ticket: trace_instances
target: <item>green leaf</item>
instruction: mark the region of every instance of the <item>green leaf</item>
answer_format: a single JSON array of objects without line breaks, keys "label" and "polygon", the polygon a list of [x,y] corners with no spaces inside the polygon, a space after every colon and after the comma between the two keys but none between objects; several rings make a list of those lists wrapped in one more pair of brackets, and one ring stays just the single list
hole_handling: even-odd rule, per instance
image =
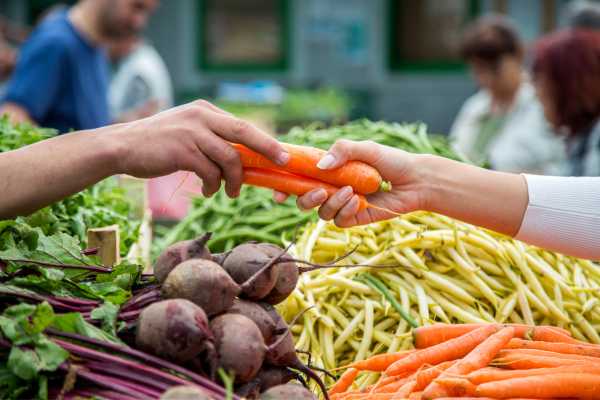
[{"label": "green leaf", "polygon": [[119,309],[119,307],[112,303],[107,301],[103,303],[100,307],[95,308],[91,313],[91,318],[97,320],[101,321],[101,325],[103,330],[112,334],[116,336],[116,326]]},{"label": "green leaf", "polygon": [[85,321],[80,313],[66,313],[64,314],[57,314],[54,319],[52,327],[63,332],[74,333],[92,338],[119,344],[123,344],[117,337],[90,324]]},{"label": "green leaf", "polygon": [[70,353],[57,344],[45,337],[41,337],[35,344],[35,352],[40,361],[38,368],[45,371],[55,371],[69,356]]},{"label": "green leaf", "polygon": [[45,375],[39,375],[38,382],[38,393],[37,395],[39,400],[47,400],[48,398],[48,377]]},{"label": "green leaf", "polygon": [[43,302],[36,307],[34,312],[31,318],[31,322],[29,326],[28,333],[33,334],[37,333],[41,333],[51,324],[53,320],[55,315],[51,306],[47,302]]},{"label": "green leaf", "polygon": [[13,373],[20,378],[26,380],[31,380],[35,378],[39,370],[39,359],[34,351],[30,350],[23,350],[17,346],[13,346],[9,355],[8,362],[8,366]]}]

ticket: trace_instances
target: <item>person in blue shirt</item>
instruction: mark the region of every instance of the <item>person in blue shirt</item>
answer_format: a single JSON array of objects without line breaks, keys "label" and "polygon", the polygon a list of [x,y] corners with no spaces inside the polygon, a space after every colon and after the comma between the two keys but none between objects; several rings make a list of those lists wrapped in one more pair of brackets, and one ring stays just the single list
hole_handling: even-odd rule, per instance
[{"label": "person in blue shirt", "polygon": [[158,6],[158,0],[81,0],[70,9],[57,11],[43,20],[23,46],[14,72],[1,99],[0,114],[8,113],[13,121],[28,121],[63,132],[96,128],[110,124],[108,105],[109,66],[105,48],[110,43],[139,33],[144,27],[150,14]]}]

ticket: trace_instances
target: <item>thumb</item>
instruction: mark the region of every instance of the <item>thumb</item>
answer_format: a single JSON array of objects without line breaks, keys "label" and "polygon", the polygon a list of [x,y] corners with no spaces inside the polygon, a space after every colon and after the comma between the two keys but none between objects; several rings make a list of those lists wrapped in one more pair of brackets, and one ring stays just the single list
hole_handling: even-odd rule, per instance
[{"label": "thumb", "polygon": [[381,156],[379,146],[378,144],[372,141],[361,141],[359,142],[342,139],[337,141],[329,150],[325,156],[318,162],[317,167],[324,170],[333,169],[340,167],[349,161],[361,161],[373,166],[380,160]]}]

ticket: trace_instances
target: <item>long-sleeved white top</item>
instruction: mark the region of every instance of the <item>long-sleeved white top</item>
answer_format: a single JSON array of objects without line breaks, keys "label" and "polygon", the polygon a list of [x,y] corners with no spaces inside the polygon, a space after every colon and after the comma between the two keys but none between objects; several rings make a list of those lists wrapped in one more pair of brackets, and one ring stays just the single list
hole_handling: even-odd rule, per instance
[{"label": "long-sleeved white top", "polygon": [[524,175],[527,182],[529,199],[528,205],[519,231],[515,238],[535,245],[566,254],[593,260],[600,260],[600,177],[560,177],[529,175]]}]

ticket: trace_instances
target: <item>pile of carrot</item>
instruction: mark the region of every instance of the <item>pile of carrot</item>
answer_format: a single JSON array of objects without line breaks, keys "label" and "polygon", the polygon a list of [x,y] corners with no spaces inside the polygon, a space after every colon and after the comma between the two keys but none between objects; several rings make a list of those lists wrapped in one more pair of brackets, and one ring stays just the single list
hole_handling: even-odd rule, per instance
[{"label": "pile of carrot", "polygon": [[272,189],[286,194],[299,196],[318,188],[324,188],[330,196],[342,187],[351,186],[359,199],[359,211],[371,206],[364,196],[382,190],[389,190],[389,184],[384,181],[376,169],[365,163],[357,161],[351,161],[338,168],[331,170],[322,170],[316,166],[326,152],[318,148],[281,143],[291,157],[285,166],[280,166],[272,162],[263,156],[240,144],[231,144],[239,152],[244,171],[244,183],[256,186]]},{"label": "pile of carrot", "polygon": [[[460,325],[436,324],[418,328],[413,331],[415,350],[377,355],[350,365],[328,392],[332,400],[346,400],[457,399],[600,399],[600,345],[585,343],[572,338],[567,330],[550,326],[532,326],[516,324],[464,324]],[[381,376],[374,385],[354,391],[352,387],[357,375],[365,371],[380,372]]]}]

